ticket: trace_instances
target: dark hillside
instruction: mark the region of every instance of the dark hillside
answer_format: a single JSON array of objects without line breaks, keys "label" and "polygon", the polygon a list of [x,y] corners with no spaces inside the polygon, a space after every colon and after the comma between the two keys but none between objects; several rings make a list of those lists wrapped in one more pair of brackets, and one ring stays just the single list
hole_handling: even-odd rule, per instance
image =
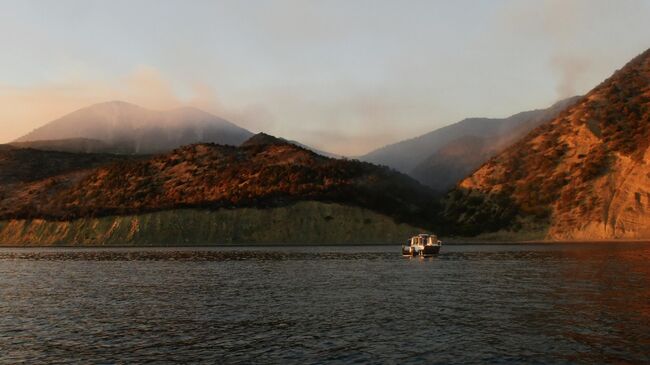
[{"label": "dark hillside", "polygon": [[257,135],[241,147],[206,144],[191,145],[144,160],[126,160],[97,168],[69,187],[62,182],[46,184],[37,183],[23,187],[21,193],[31,198],[18,201],[5,200],[0,208],[0,214],[4,219],[39,217],[61,220],[83,217],[127,214],[193,207],[210,209],[248,207],[277,207],[300,201],[316,201],[340,203],[370,209],[402,221],[429,227],[435,222],[435,199],[432,192],[412,179],[389,169],[362,162],[327,158],[300,147],[266,135]]},{"label": "dark hillside", "polygon": [[21,182],[27,182],[40,180],[44,178],[58,175],[68,173],[73,171],[90,169],[119,161],[131,159],[130,157],[107,154],[93,154],[58,152],[44,151],[32,149],[25,149],[10,147],[5,149],[0,148],[0,184],[7,184]]}]

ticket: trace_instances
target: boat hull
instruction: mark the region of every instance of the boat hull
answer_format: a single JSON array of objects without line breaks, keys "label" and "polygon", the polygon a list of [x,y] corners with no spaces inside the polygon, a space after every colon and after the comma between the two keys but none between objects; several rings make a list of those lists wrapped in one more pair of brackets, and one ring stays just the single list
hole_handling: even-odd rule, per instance
[{"label": "boat hull", "polygon": [[434,245],[432,246],[424,246],[421,248],[406,247],[406,246],[402,247],[402,254],[405,256],[430,256],[437,255],[440,251],[441,245]]}]

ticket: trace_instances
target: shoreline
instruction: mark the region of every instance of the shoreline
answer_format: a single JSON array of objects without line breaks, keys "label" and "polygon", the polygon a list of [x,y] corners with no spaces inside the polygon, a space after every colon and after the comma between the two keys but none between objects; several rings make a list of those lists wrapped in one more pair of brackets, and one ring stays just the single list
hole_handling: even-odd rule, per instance
[{"label": "shoreline", "polygon": [[[78,249],[84,250],[101,249],[190,249],[194,248],[198,249],[215,248],[263,248],[267,247],[271,248],[286,247],[290,248],[309,247],[355,247],[400,246],[400,243],[354,244],[340,243],[307,243],[303,244],[287,243],[265,244],[213,244],[179,245],[6,245],[0,244],[0,250],[5,249]],[[508,242],[488,241],[446,242],[443,239],[443,246],[508,246],[545,245],[580,245],[603,244],[650,244],[650,239],[640,239],[638,240],[600,240],[586,241],[582,240],[578,241],[512,241]]]}]

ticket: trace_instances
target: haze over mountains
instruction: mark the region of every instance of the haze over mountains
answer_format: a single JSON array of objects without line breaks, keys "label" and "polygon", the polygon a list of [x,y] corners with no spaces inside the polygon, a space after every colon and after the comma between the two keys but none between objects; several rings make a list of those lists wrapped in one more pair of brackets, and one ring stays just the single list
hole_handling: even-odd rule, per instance
[{"label": "haze over mountains", "polygon": [[522,112],[506,118],[469,118],[414,138],[386,146],[360,157],[362,160],[391,167],[403,173],[408,174],[439,192],[445,192],[495,154],[511,144],[536,127],[552,119],[569,105],[577,101],[580,97],[573,97],[558,102],[546,109]]},{"label": "haze over mountains", "polygon": [[633,239],[650,237],[650,51],[648,49],[550,122],[536,129],[514,145],[495,157],[466,179],[447,197],[445,217],[461,231],[477,233],[501,230],[537,232],[538,238],[565,239],[605,239],[620,238]]},{"label": "haze over mountains", "polygon": [[[122,101],[113,101],[93,105],[76,111],[46,124],[11,143],[14,147],[69,152],[135,154],[147,154],[168,152],[181,146],[196,143],[213,143],[237,146],[254,134],[247,130],[221,118],[195,108],[186,107],[167,111],[155,111]],[[470,118],[413,139],[396,143],[362,156],[361,160],[389,166],[409,175],[439,192],[445,192],[500,150],[506,147],[536,126],[551,119],[564,107],[577,99],[571,98],[557,103],[548,109],[520,113],[504,119]],[[286,141],[329,157],[341,157],[334,154],[309,147],[299,142],[287,140]]]},{"label": "haze over mountains", "polygon": [[[583,97],[566,99],[547,109],[524,112],[502,119],[471,118],[408,141],[388,146],[363,157],[414,175],[436,190],[429,189],[405,174],[367,162],[328,158],[302,147],[299,143],[263,134],[255,134],[197,109],[186,108],[157,113],[123,102],[100,103],[51,122],[12,145],[0,145],[0,243],[155,243],[166,237],[192,238],[193,242],[301,242],[303,232],[310,232],[310,242],[389,242],[409,232],[430,229],[442,234],[468,236],[501,232],[513,239],[523,238],[584,240],[650,238],[650,50],[645,51]],[[77,153],[44,151],[21,147],[62,148],[119,153]],[[440,193],[464,177],[461,183],[440,199]],[[220,144],[195,143],[210,138]],[[154,157],[146,153],[162,152]]]},{"label": "haze over mountains", "polygon": [[88,152],[108,152],[146,154],[169,151],[180,146],[199,142],[238,145],[253,135],[251,132],[226,120],[195,108],[187,107],[164,111],[154,111],[132,104],[120,101],[114,101],[93,105],[76,111],[50,122],[15,141],[18,146],[46,149]]}]

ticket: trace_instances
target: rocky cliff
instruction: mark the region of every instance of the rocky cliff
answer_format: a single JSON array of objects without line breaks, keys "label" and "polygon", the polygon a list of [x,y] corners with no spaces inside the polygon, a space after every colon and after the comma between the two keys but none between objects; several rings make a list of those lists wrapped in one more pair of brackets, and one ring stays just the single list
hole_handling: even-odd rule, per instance
[{"label": "rocky cliff", "polygon": [[458,226],[458,232],[475,233],[503,230],[524,232],[535,230],[548,239],[633,239],[650,238],[650,109],[650,49],[634,59],[572,106],[550,122],[536,129],[514,145],[492,159],[465,180],[446,198],[446,218]]}]

